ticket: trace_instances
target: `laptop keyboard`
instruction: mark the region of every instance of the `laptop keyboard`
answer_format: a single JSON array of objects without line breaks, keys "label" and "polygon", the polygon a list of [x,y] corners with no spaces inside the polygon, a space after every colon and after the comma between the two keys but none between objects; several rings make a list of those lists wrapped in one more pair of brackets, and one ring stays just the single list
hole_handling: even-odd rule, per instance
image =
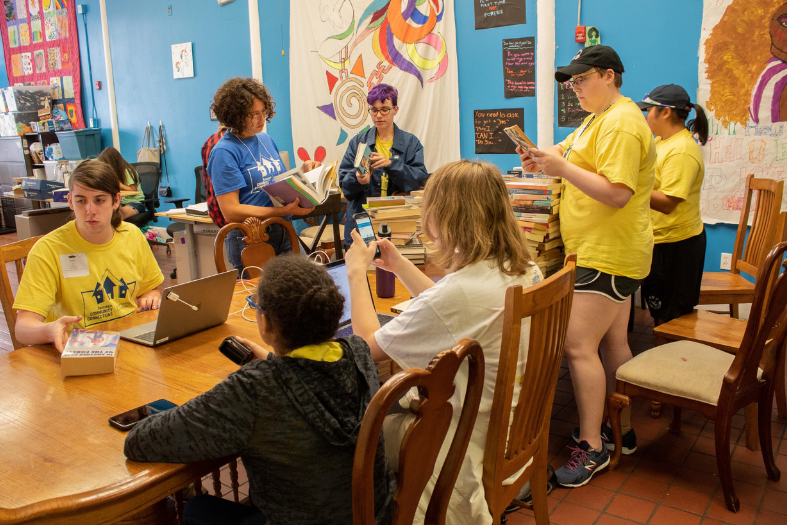
[{"label": "laptop keyboard", "polygon": [[[348,323],[348,325],[338,330],[334,337],[339,338],[346,337],[353,334],[352,325]],[[389,322],[396,317],[391,315],[386,314],[382,314],[378,313],[377,317],[381,327],[385,325]]]},{"label": "laptop keyboard", "polygon": [[154,342],[155,330],[154,330],[139,335],[135,337],[137,339],[151,344]]}]

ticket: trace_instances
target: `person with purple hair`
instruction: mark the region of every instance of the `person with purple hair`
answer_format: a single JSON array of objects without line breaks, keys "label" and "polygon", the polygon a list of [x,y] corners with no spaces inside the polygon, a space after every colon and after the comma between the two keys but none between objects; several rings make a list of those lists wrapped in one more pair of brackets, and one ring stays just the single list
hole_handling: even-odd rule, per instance
[{"label": "person with purple hair", "polygon": [[[367,197],[382,196],[383,181],[387,181],[387,196],[397,192],[408,193],[424,186],[429,175],[424,163],[423,146],[416,136],[400,129],[394,122],[394,117],[398,112],[398,91],[392,86],[381,83],[370,90],[367,96],[368,108],[374,126],[356,135],[350,142],[339,168],[339,181],[342,192],[348,201],[345,223],[345,244],[351,244],[351,233],[355,226],[353,215],[362,211]],[[369,145],[372,151],[370,158],[371,170],[363,175],[353,166],[360,143]]]}]

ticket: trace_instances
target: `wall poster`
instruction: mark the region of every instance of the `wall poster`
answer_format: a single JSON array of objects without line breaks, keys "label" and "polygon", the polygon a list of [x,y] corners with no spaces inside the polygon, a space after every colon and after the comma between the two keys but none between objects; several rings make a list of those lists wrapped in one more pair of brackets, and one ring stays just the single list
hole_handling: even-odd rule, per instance
[{"label": "wall poster", "polygon": [[81,82],[79,48],[74,0],[4,0],[5,16],[0,26],[9,85],[53,85],[53,111],[67,116],[75,129],[85,128],[81,103]]},{"label": "wall poster", "polygon": [[173,79],[194,77],[192,46],[192,42],[176,44],[171,45],[171,50],[173,69]]},{"label": "wall poster", "polygon": [[[709,223],[721,222],[737,224],[744,199],[745,179],[747,175],[784,181],[787,167],[787,41],[787,3],[783,0],[704,0],[703,17],[699,49],[699,78],[698,101],[706,110],[709,121],[709,141],[701,148],[705,165],[705,174],[700,204],[703,221]],[[785,194],[781,210],[787,209],[787,194]],[[745,34],[745,45],[740,39]]]},{"label": "wall poster", "polygon": [[526,24],[526,0],[473,0],[475,11],[475,29],[477,30],[521,24]]},{"label": "wall poster", "polygon": [[506,39],[502,40],[504,93],[505,98],[522,97],[535,97],[535,37],[525,37],[524,38]]}]

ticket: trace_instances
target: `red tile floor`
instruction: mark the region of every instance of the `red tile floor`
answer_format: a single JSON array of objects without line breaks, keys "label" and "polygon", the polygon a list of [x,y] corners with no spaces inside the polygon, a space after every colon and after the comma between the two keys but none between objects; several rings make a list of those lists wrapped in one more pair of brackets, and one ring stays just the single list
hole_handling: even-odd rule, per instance
[{"label": "red tile floor", "polygon": [[[787,524],[787,437],[784,420],[779,420],[774,409],[772,432],[777,465],[782,472],[782,479],[776,483],[767,479],[760,452],[749,451],[743,443],[743,413],[733,417],[732,454],[732,472],[736,491],[741,503],[741,510],[735,514],[725,509],[715,461],[713,424],[701,415],[684,410],[681,436],[667,432],[672,410],[665,408],[660,419],[650,418],[650,401],[636,399],[633,406],[632,423],[638,438],[638,450],[633,455],[623,456],[617,471],[602,470],[587,486],[572,490],[556,488],[549,497],[550,522],[557,525],[616,525],[630,523],[657,525],[705,524],[760,525]],[[574,443],[570,436],[578,421],[571,380],[565,363],[560,374],[552,412],[550,435],[551,462],[556,468],[563,465]],[[629,343],[635,355],[653,347],[652,320],[646,310],[636,308],[634,330],[629,336]],[[169,274],[174,265],[174,257],[167,257],[163,247],[152,248],[165,276],[164,288],[170,284]],[[521,510],[507,516],[509,525],[535,524],[532,511]],[[4,318],[0,318],[0,352],[12,350]],[[224,498],[233,499],[228,468],[221,471],[221,491]],[[243,465],[239,464],[240,498],[248,497],[248,483]],[[15,242],[16,234],[0,236],[0,244]],[[206,477],[203,486],[213,494],[212,478]],[[13,265],[8,265],[12,286],[16,285]]]}]

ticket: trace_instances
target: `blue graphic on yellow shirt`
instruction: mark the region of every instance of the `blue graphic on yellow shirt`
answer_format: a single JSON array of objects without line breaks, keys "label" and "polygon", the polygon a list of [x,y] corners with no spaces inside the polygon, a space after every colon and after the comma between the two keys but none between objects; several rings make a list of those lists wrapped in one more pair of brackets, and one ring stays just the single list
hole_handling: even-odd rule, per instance
[{"label": "blue graphic on yellow shirt", "polygon": [[135,311],[136,307],[132,300],[135,296],[136,281],[127,282],[122,278],[115,277],[111,271],[107,270],[91,290],[81,292],[83,303],[83,319],[86,327],[124,317]]}]

